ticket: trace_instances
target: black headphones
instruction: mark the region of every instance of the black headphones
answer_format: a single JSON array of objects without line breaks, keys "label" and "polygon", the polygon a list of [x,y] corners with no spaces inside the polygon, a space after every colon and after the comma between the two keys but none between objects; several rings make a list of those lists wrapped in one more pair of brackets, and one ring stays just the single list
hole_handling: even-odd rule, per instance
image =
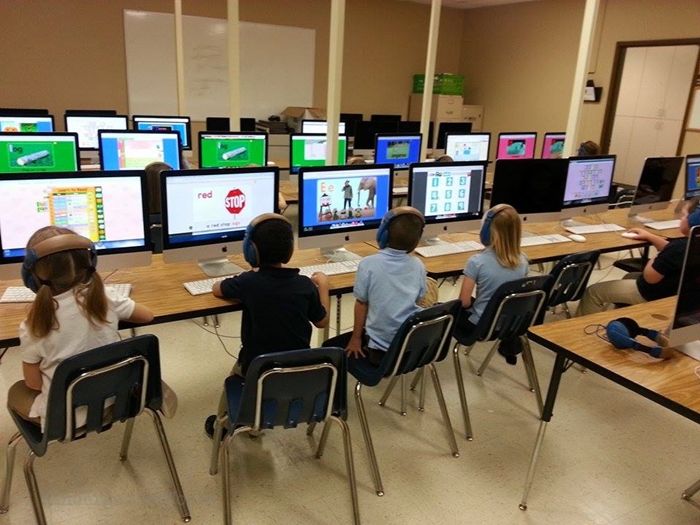
[{"label": "black headphones", "polygon": [[89,251],[90,259],[90,265],[88,268],[88,277],[92,275],[96,270],[97,262],[97,253],[94,243],[89,239],[74,233],[62,234],[51,237],[40,242],[32,248],[27,249],[21,270],[21,274],[24,285],[36,294],[41,286],[50,282],[40,279],[35,273],[35,268],[37,261],[47,256],[65,251],[78,250],[84,249]]},{"label": "black headphones", "polygon": [[[253,239],[255,230],[261,223],[271,220],[279,220],[285,222],[291,230],[292,226],[289,220],[281,214],[271,213],[264,213],[253,219],[247,227],[243,241],[243,254],[246,261],[251,267],[255,268],[260,266],[260,261],[258,249]],[[293,251],[293,244],[288,257],[289,260],[291,258]]]}]

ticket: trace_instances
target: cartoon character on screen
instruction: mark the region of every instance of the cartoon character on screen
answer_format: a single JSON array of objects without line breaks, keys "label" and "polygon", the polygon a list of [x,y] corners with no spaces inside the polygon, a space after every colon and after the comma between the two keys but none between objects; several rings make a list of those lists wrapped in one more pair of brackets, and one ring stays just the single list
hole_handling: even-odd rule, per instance
[{"label": "cartoon character on screen", "polygon": [[367,190],[368,194],[365,206],[367,208],[374,208],[375,204],[376,186],[377,181],[375,177],[362,177],[359,183],[358,188],[358,200],[357,205],[360,206],[360,191]]},{"label": "cartoon character on screen", "polygon": [[353,190],[349,180],[346,180],[342,188],[344,199],[343,210],[345,210],[352,207]]},{"label": "cartoon character on screen", "polygon": [[331,202],[331,198],[327,193],[323,193],[320,199],[319,220],[330,220],[332,217]]}]

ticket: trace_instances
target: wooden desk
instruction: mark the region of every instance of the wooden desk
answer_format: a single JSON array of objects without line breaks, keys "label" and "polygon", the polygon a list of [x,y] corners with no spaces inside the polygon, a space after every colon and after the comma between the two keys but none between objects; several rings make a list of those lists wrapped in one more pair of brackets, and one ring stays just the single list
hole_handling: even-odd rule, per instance
[{"label": "wooden desk", "polygon": [[657,329],[665,329],[672,319],[677,298],[673,297],[629,307],[532,327],[529,331],[529,338],[557,354],[553,368],[540,425],[533,451],[520,508],[526,510],[528,496],[547,424],[552,419],[552,413],[561,377],[571,363],[578,363],[610,380],[695,422],[700,424],[700,379],[693,373],[699,362],[677,351],[668,360],[656,360],[638,351],[614,349],[611,344],[593,334],[586,336],[584,328],[592,324],[606,324],[611,320],[623,316],[635,319],[640,326]]}]

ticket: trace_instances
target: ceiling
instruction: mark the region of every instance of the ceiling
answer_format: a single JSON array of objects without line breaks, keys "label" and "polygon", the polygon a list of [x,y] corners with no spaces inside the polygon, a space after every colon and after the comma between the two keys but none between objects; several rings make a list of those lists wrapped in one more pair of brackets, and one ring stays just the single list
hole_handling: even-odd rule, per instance
[{"label": "ceiling", "polygon": [[[442,0],[442,6],[461,9],[467,9],[493,6],[498,5],[519,3],[524,2],[535,1],[537,0]],[[431,4],[431,0],[407,0],[418,3]]]}]

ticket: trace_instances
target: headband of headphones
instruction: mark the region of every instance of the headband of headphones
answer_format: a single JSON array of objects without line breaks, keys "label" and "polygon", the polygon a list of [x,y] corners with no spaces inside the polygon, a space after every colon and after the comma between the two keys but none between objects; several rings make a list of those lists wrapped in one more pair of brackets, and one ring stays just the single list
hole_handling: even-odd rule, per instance
[{"label": "headband of headphones", "polygon": [[376,238],[379,248],[384,249],[389,245],[390,237],[389,231],[391,222],[397,217],[401,215],[410,214],[417,216],[421,222],[421,234],[425,224],[425,219],[422,213],[414,207],[408,206],[401,206],[389,210],[384,216],[377,231]]},{"label": "headband of headphones", "polygon": [[[667,358],[669,354],[666,348],[670,345],[666,336],[657,330],[646,328],[639,326],[637,322],[630,318],[623,317],[614,320],[609,323],[606,328],[606,333],[608,341],[617,349],[634,349],[648,354],[656,358]],[[641,335],[655,342],[658,346],[648,346],[638,342],[635,338]]]},{"label": "headband of headphones", "polygon": [[44,282],[37,278],[34,272],[37,261],[43,258],[53,254],[67,251],[84,249],[89,251],[90,257],[90,264],[89,271],[90,275],[96,270],[97,260],[97,253],[93,242],[89,239],[74,233],[68,234],[60,234],[41,241],[31,248],[27,248],[21,271],[22,279],[26,287],[27,287],[36,293],[40,287]]},{"label": "headband of headphones", "polygon": [[[288,225],[291,231],[292,226],[289,220],[281,214],[273,213],[264,213],[254,218],[249,224],[246,230],[243,242],[243,254],[246,261],[251,267],[255,268],[260,266],[260,261],[258,249],[253,239],[255,230],[259,225],[267,221],[274,220],[282,221]],[[293,244],[287,257],[290,259],[293,251]]]},{"label": "headband of headphones", "polygon": [[492,240],[490,231],[491,227],[494,217],[506,209],[511,208],[511,206],[507,204],[499,204],[490,209],[484,216],[483,223],[480,232],[480,239],[481,243],[485,246],[489,246]]}]

